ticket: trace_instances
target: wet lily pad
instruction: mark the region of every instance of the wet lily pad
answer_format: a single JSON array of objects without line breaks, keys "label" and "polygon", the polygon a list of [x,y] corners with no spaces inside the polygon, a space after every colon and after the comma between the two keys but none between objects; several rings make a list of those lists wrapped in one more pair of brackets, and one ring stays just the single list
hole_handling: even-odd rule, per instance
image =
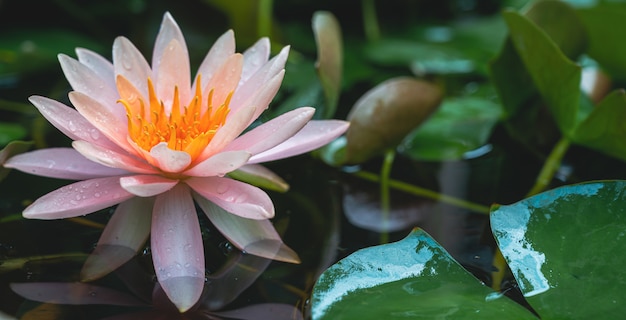
[{"label": "wet lily pad", "polygon": [[600,316],[607,319],[621,318],[626,311],[626,270],[624,266],[626,258],[622,253],[626,250],[626,193],[626,181],[605,181],[585,183],[558,188],[509,205],[497,206],[492,209],[491,220],[493,234],[526,299],[543,319],[591,319]]},{"label": "wet lily pad", "polygon": [[312,319],[477,319],[536,319],[530,312],[511,300],[491,290],[464,269],[437,243],[424,230],[416,229],[400,242],[359,250],[326,270],[320,277],[314,288],[312,299]]}]

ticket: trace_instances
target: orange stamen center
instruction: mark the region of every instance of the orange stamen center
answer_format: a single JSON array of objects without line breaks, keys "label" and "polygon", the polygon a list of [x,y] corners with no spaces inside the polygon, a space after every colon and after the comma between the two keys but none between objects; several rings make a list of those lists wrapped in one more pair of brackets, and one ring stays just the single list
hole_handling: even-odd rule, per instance
[{"label": "orange stamen center", "polygon": [[[148,101],[144,101],[140,98],[134,98],[132,93],[128,98],[122,95],[127,90],[120,90],[121,99],[118,101],[123,104],[126,110],[128,119],[128,132],[131,139],[142,149],[148,151],[157,144],[166,142],[169,149],[190,153],[192,160],[196,158],[209,143],[219,128],[224,125],[229,111],[229,103],[232,96],[232,91],[227,97],[223,103],[214,109],[212,100],[213,94],[213,88],[209,92],[205,104],[203,104],[203,95],[200,83],[201,77],[197,77],[195,94],[187,106],[181,106],[179,96],[178,86],[174,87],[174,93],[171,110],[167,115],[163,102],[158,99],[152,81],[148,77]],[[126,82],[124,78],[118,81],[118,88],[121,82]]]}]

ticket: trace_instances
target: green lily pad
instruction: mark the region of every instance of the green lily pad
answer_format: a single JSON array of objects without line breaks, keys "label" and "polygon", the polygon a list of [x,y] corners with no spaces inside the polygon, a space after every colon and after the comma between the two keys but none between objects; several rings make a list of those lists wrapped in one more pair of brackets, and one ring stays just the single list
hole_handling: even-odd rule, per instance
[{"label": "green lily pad", "polygon": [[626,271],[624,267],[626,256],[622,254],[626,249],[626,193],[626,181],[604,181],[578,184],[554,189],[510,205],[494,206],[490,217],[493,234],[526,299],[538,314],[545,319],[591,319],[595,318],[618,319],[626,313]]},{"label": "green lily pad", "polygon": [[461,159],[465,153],[485,145],[491,134],[492,129],[502,117],[502,108],[490,99],[477,97],[465,97],[463,98],[449,98],[444,100],[440,108],[434,112],[430,118],[404,140],[400,147],[401,152],[414,159],[430,161],[453,160]]},{"label": "green lily pad", "polygon": [[319,278],[314,288],[312,298],[312,318],[317,320],[322,319],[463,319],[536,319],[529,311],[518,304],[485,286],[456,262],[450,255],[423,230],[416,229],[400,242],[363,249],[356,252],[327,269]]}]

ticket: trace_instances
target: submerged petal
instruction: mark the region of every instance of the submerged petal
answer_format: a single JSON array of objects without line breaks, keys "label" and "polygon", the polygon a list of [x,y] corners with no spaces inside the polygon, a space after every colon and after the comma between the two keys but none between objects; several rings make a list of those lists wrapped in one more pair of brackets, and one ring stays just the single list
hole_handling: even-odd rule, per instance
[{"label": "submerged petal", "polygon": [[273,148],[259,154],[253,156],[248,163],[258,163],[281,159],[297,155],[314,150],[330,142],[345,132],[349,126],[349,122],[338,120],[312,120],[307,123],[299,132],[289,139]]},{"label": "submerged petal", "polygon": [[73,217],[84,215],[109,207],[127,200],[135,196],[124,190],[119,183],[119,177],[108,177],[106,178],[98,178],[78,182],[64,186],[39,198],[33,203],[26,208],[23,212],[24,218],[41,219],[57,219]]},{"label": "submerged petal", "polygon": [[170,190],[156,197],[152,219],[151,238],[151,243],[154,267],[158,281],[169,298],[181,312],[188,310],[198,301],[204,286],[205,266],[203,246],[198,219],[190,192],[187,186],[183,184],[179,184]]},{"label": "submerged petal", "polygon": [[198,178],[194,177],[185,181],[195,192],[218,205],[231,213],[245,218],[261,220],[274,217],[274,207],[272,202],[268,195],[261,189],[245,183],[228,178],[214,177],[208,177]]},{"label": "submerged petal", "polygon": [[30,300],[53,304],[82,305],[94,304],[95,305],[108,305],[145,307],[147,304],[126,293],[107,288],[84,283],[52,282],[35,282],[33,283],[13,283],[10,285],[12,290],[21,296]]},{"label": "submerged petal", "polygon": [[178,180],[174,180],[155,175],[134,175],[120,178],[120,185],[127,191],[141,197],[149,197],[157,195],[167,191],[174,187],[178,182]]},{"label": "submerged petal", "polygon": [[117,176],[127,174],[129,171],[105,166],[87,159],[75,150],[71,148],[48,148],[15,155],[5,162],[4,166],[8,168],[13,168],[28,173],[41,176],[64,179],[82,180],[100,177]]},{"label": "submerged petal", "polygon": [[144,198],[136,197],[119,204],[110,220],[108,222],[101,236],[95,249],[86,261],[81,271],[81,281],[91,281],[99,278],[113,271],[134,257],[146,241],[150,232],[150,223],[153,204],[153,198]]},{"label": "submerged petal", "polygon": [[211,221],[229,241],[241,250],[247,253],[279,261],[294,263],[301,263],[298,255],[291,249],[284,244],[272,224],[269,220],[255,220],[243,218],[239,216],[231,214],[210,201],[199,195],[194,193],[194,198],[200,207]]}]

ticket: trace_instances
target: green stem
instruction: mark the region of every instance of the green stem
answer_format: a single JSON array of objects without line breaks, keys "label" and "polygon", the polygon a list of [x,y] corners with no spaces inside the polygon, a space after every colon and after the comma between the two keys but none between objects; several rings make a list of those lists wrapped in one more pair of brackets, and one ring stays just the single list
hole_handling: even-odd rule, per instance
[{"label": "green stem", "polygon": [[560,166],[562,159],[567,151],[571,143],[569,139],[565,137],[560,139],[552,150],[544,164],[538,176],[534,185],[531,189],[526,196],[526,198],[537,194],[545,190],[548,186]]},{"label": "green stem", "polygon": [[271,35],[272,13],[273,4],[273,0],[259,0],[258,14],[257,27],[259,37],[268,37]]},{"label": "green stem", "polygon": [[[389,187],[406,193],[427,198],[444,203],[452,205],[469,210],[473,212],[484,214],[489,214],[490,210],[489,207],[446,195],[430,190],[403,182],[391,179],[389,179]],[[373,182],[380,182],[379,176],[373,173],[362,171],[353,173],[354,176]]]},{"label": "green stem", "polygon": [[377,17],[375,4],[375,0],[362,0],[362,10],[364,25],[364,30],[366,38],[370,41],[377,41],[380,37],[380,30]]},{"label": "green stem", "polygon": [[[388,150],[385,155],[380,175],[380,190],[381,208],[383,224],[387,225],[389,221],[390,209],[390,176],[395,156],[395,150]],[[382,231],[380,237],[380,243],[384,244],[389,242],[389,235],[388,231]]]}]

